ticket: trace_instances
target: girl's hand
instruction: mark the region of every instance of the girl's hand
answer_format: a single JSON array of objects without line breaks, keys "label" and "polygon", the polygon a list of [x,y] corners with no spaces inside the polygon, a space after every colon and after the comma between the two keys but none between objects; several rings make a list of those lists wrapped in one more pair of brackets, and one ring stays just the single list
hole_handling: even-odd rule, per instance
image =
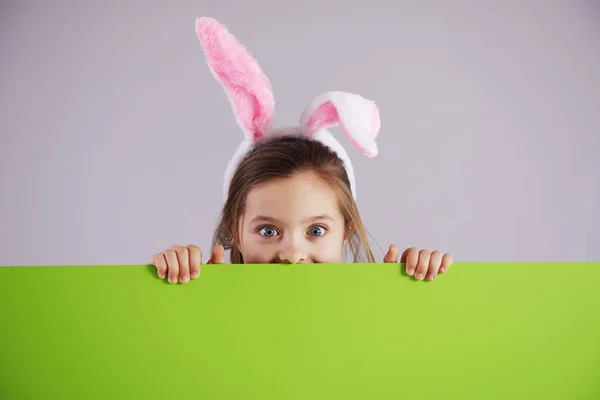
[{"label": "girl's hand", "polygon": [[[420,250],[414,247],[405,250],[401,255],[400,263],[406,263],[406,273],[410,276],[414,276],[418,280],[422,280],[425,278],[428,280],[433,280],[437,277],[438,273],[445,273],[450,267],[453,261],[453,256],[447,253],[442,255],[438,250],[431,253],[425,249]],[[391,245],[384,259],[384,263],[398,263],[398,250],[395,245]]]},{"label": "girl's hand", "polygon": [[[148,264],[155,266],[157,270],[158,277],[162,279],[168,276],[168,281],[173,284],[180,282],[184,284],[190,281],[190,279],[196,279],[200,276],[202,260],[202,254],[200,248],[195,245],[182,246],[176,245],[168,249],[154,255]],[[222,264],[225,262],[224,249],[222,245],[217,245],[213,250],[211,257],[206,264]]]}]

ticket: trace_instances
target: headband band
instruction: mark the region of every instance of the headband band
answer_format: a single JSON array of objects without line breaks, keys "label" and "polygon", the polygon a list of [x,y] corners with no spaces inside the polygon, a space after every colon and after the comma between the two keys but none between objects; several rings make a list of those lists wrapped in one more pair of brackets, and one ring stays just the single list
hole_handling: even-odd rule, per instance
[{"label": "headband band", "polygon": [[352,144],[363,154],[373,158],[378,152],[376,141],[380,128],[379,110],[375,103],[356,94],[337,91],[325,92],[315,97],[304,110],[301,116],[299,127],[273,129],[274,99],[271,84],[258,64],[244,46],[222,25],[212,18],[198,18],[196,22],[196,33],[205,54],[210,71],[223,88],[231,104],[237,123],[242,130],[244,137],[226,168],[223,189],[223,196],[226,201],[232,176],[243,159],[257,144],[269,139],[284,136],[300,136],[319,141],[334,151],[343,162],[351,185],[352,194],[356,200],[356,188],[353,168],[349,157],[344,148],[326,128],[339,125]]}]

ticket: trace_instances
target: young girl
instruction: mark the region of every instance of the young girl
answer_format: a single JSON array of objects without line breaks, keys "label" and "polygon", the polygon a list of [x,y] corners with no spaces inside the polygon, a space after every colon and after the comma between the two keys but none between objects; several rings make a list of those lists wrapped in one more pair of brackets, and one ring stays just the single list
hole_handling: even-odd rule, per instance
[{"label": "young girl", "polygon": [[[343,147],[325,128],[339,124],[352,143],[366,156],[375,156],[378,150],[375,142],[380,126],[378,109],[373,102],[354,94],[339,92],[327,92],[316,97],[304,111],[299,128],[271,130],[274,104],[270,83],[256,62],[242,45],[224,27],[212,19],[204,18],[196,20],[196,31],[205,52],[211,72],[224,88],[232,104],[238,124],[246,136],[227,167],[224,186],[224,204],[219,222],[213,237],[212,254],[207,263],[225,263],[225,250],[230,250],[231,263],[261,264],[266,263],[340,263],[349,258],[354,262],[375,262],[355,200],[356,192],[352,164]],[[156,267],[159,278],[167,278],[172,283],[186,283],[199,277],[203,255],[197,245],[171,247],[153,256],[150,263]],[[409,247],[400,255],[396,246],[391,245],[383,261],[391,263],[406,262],[406,273],[418,279],[434,280],[438,274],[446,272],[452,263],[452,255]]]}]

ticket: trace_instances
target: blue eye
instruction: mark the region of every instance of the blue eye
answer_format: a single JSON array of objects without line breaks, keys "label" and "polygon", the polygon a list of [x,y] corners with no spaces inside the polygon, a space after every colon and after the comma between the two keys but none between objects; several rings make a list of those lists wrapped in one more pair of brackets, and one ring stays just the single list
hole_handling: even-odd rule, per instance
[{"label": "blue eye", "polygon": [[276,235],[277,233],[277,231],[272,227],[268,226],[260,229],[259,232],[262,236],[271,237]]},{"label": "blue eye", "polygon": [[325,233],[325,228],[321,226],[314,226],[310,228],[309,232],[311,236],[323,236]]}]

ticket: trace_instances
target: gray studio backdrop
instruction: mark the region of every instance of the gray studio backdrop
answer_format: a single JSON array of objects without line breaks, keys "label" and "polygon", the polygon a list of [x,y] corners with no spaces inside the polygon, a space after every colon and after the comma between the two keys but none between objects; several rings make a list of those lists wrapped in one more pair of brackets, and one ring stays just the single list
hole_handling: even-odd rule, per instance
[{"label": "gray studio backdrop", "polygon": [[0,265],[146,263],[152,254],[174,244],[196,243],[207,250],[220,207],[223,171],[241,137],[225,94],[209,72],[194,30],[194,18],[205,15],[221,20],[253,53],[271,80],[276,95],[276,125],[297,124],[302,109],[315,94],[328,90],[352,91],[375,100],[381,108],[380,156],[370,159],[359,154],[338,129],[334,130],[353,158],[356,169],[359,206],[370,234],[385,251],[390,242],[402,247],[417,246],[454,253],[455,261],[600,261],[600,9],[598,1],[496,0],[465,1],[379,0],[357,3],[346,1],[120,1],[13,1],[0,3]]}]

